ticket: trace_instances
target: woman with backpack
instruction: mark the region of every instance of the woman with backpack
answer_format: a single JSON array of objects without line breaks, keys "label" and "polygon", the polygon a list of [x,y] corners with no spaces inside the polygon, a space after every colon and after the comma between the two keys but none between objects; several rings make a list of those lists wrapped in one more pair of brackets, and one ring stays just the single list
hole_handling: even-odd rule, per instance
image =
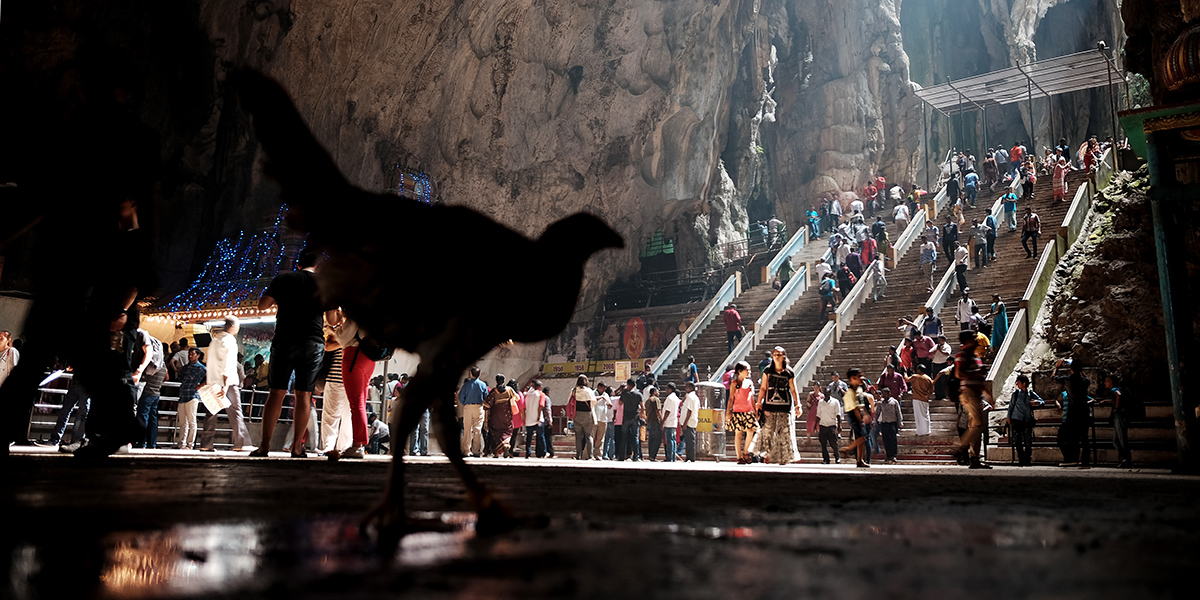
[{"label": "woman with backpack", "polygon": [[784,348],[777,346],[773,350],[771,364],[764,370],[757,398],[756,408],[763,412],[764,418],[762,431],[760,437],[760,450],[765,453],[771,462],[781,465],[789,464],[799,458],[795,445],[795,419],[801,416],[802,410],[795,384],[795,376],[789,365]]}]

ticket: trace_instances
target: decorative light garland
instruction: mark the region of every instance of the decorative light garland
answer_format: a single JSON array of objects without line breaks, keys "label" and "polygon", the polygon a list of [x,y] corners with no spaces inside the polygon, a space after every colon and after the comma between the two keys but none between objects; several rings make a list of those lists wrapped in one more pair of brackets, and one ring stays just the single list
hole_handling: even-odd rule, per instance
[{"label": "decorative light garland", "polygon": [[[144,309],[147,320],[180,324],[229,314],[251,317],[267,317],[276,314],[276,306],[260,311],[257,307],[257,301],[275,276],[287,269],[306,246],[307,238],[288,231],[284,222],[287,204],[280,207],[271,226],[262,232],[250,234],[244,231],[219,241],[199,275],[187,289],[169,300]],[[433,186],[427,174],[395,163],[389,172],[398,175],[398,181],[387,191],[404,198],[428,204],[433,203]]]}]

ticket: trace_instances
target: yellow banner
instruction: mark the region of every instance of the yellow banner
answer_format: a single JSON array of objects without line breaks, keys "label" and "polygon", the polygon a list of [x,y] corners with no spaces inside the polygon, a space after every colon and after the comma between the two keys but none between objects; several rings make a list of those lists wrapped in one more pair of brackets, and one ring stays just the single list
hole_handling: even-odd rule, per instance
[{"label": "yellow banner", "polygon": [[698,419],[697,432],[712,432],[713,430],[714,409],[699,409],[697,415]]}]

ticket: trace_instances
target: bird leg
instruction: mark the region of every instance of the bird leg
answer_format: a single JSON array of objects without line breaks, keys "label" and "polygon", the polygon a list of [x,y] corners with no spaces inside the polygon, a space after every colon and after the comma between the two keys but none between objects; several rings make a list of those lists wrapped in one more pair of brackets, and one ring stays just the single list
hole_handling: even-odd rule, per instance
[{"label": "bird leg", "polygon": [[437,404],[440,418],[435,425],[440,445],[467,488],[468,500],[477,513],[476,533],[480,535],[489,535],[511,531],[516,523],[512,515],[478,479],[465,462],[461,449],[460,440],[456,440],[451,425],[458,423],[453,402],[450,395],[439,396]]},{"label": "bird leg", "polygon": [[434,395],[425,393],[427,386],[418,378],[414,378],[401,393],[400,409],[393,413],[391,426],[392,438],[401,442],[392,444],[392,468],[384,495],[362,519],[362,527],[375,526],[380,554],[389,559],[395,556],[399,544],[406,531],[407,520],[405,510],[405,466],[402,455],[397,453],[397,449],[416,428],[425,411],[430,408]]}]

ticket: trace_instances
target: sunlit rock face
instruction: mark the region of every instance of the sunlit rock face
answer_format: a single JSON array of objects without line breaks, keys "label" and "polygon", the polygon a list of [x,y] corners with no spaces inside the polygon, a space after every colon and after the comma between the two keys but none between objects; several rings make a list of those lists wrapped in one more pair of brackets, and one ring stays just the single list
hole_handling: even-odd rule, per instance
[{"label": "sunlit rock face", "polygon": [[[945,83],[947,77],[955,80],[1034,61],[1094,49],[1098,40],[1117,50],[1115,60],[1121,67],[1126,35],[1119,2],[1104,0],[980,0],[963,3],[955,0],[904,0],[902,11],[904,45],[912,60],[912,79],[923,86]],[[1113,124],[1108,88],[1064,94],[1052,98],[1053,123],[1046,99],[1034,87],[1032,117],[1028,102],[988,110],[988,146],[1010,146],[1018,140],[1034,141],[1038,149],[1051,146],[1062,136],[1076,146],[1088,135],[1112,135]],[[962,138],[942,119],[931,124],[930,145],[943,151],[952,146],[985,150],[982,118],[973,113],[967,117]]]},{"label": "sunlit rock face", "polygon": [[[225,66],[247,61],[279,79],[294,95],[303,114],[349,176],[366,187],[384,187],[388,166],[397,163],[420,167],[431,175],[443,202],[469,205],[533,237],[554,220],[580,210],[602,213],[637,247],[657,229],[676,239],[680,267],[703,264],[709,245],[743,237],[748,218],[768,218],[773,211],[792,221],[814,192],[855,189],[878,168],[906,183],[913,179],[919,127],[894,2],[877,0],[780,2],[692,1],[575,2],[509,0],[423,3],[361,2],[351,7],[332,1],[285,5],[258,4],[248,12],[221,1],[205,2],[202,19],[216,46],[219,81]],[[611,280],[638,268],[634,252],[603,255],[593,264],[583,305],[589,304]],[[253,194],[270,197],[257,182]]]},{"label": "sunlit rock face", "polygon": [[[384,189],[393,164],[417,168],[429,174],[441,202],[471,206],[532,237],[555,220],[580,210],[601,214],[626,238],[629,250],[598,255],[590,264],[579,316],[584,319],[608,285],[639,270],[636,250],[658,230],[674,240],[679,268],[705,265],[712,245],[744,238],[748,222],[779,214],[793,232],[815,193],[853,191],[878,171],[903,184],[916,179],[921,111],[908,81],[908,61],[901,44],[897,0],[581,0],[285,1],[204,0],[187,6],[146,1],[122,3],[70,3],[72,10],[45,11],[9,23],[37,34],[13,40],[11,64],[34,73],[48,64],[70,64],[93,37],[120,48],[133,61],[139,92],[133,109],[163,137],[163,197],[154,217],[166,294],[176,292],[194,277],[218,239],[271,223],[279,195],[258,167],[259,148],[225,78],[236,65],[258,67],[290,90],[303,116],[349,178],[366,189]],[[552,280],[535,265],[515,265],[510,273],[472,273],[466,264],[461,275],[513,282]],[[398,271],[418,259],[397,256]]]}]

